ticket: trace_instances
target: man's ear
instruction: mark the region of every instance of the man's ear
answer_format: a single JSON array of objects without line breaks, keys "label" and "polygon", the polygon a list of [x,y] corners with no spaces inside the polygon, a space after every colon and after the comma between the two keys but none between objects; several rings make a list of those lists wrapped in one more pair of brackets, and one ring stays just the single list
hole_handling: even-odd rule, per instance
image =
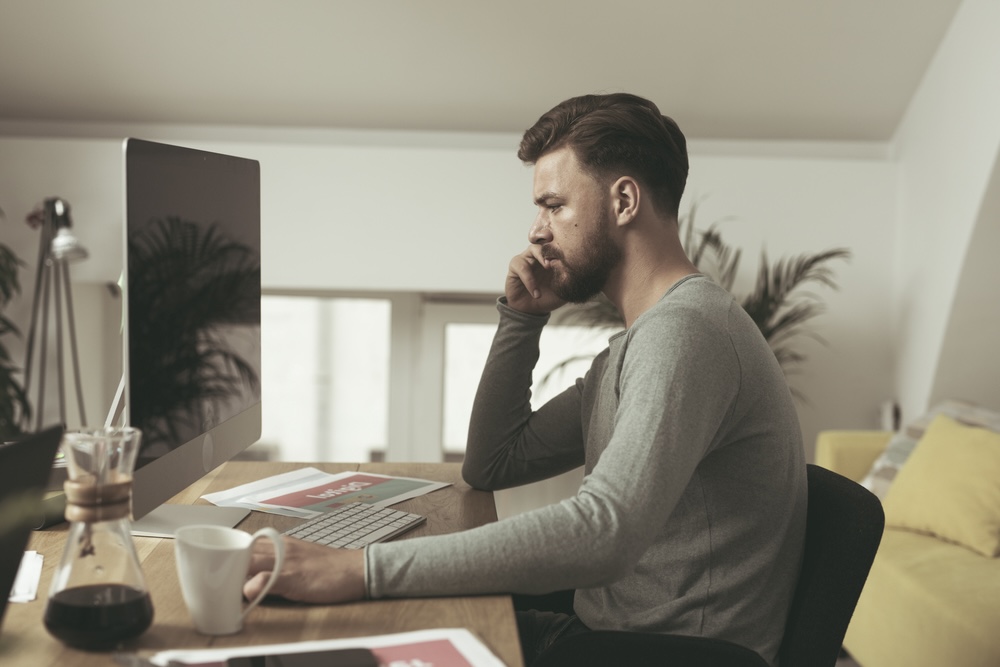
[{"label": "man's ear", "polygon": [[634,178],[627,176],[622,176],[613,183],[611,190],[613,212],[616,217],[617,223],[620,227],[628,224],[637,217],[642,193],[638,183]]}]

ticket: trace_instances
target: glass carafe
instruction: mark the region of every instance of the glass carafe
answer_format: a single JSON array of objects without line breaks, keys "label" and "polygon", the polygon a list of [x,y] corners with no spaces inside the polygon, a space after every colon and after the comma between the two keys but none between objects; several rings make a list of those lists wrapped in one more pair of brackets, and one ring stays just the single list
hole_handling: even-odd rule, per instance
[{"label": "glass carafe", "polygon": [[125,427],[90,429],[65,433],[61,446],[67,463],[68,480],[64,484],[66,495],[66,517],[70,524],[63,556],[53,578],[44,620],[47,630],[68,645],[89,650],[106,650],[143,633],[152,623],[153,608],[130,531],[132,476],[141,435],[138,429]]}]

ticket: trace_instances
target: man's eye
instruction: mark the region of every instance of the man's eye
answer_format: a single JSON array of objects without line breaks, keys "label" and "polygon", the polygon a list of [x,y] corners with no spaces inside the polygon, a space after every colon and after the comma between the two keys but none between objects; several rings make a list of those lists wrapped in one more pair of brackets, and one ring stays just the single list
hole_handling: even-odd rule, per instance
[{"label": "man's eye", "polygon": [[555,211],[561,208],[562,204],[550,204],[546,207],[551,211]]}]

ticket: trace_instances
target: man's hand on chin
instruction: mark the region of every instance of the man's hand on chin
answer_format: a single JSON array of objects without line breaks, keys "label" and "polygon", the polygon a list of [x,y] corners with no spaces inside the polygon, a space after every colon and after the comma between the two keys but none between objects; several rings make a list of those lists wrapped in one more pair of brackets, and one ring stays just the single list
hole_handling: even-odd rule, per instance
[{"label": "man's hand on chin", "polygon": [[565,301],[556,295],[551,287],[553,275],[548,261],[544,257],[540,246],[532,245],[511,259],[505,284],[505,294],[508,306],[522,312],[538,315],[546,315],[565,304]]},{"label": "man's hand on chin", "polygon": [[[285,559],[282,569],[269,594],[283,597],[289,600],[317,604],[341,603],[365,599],[364,564],[364,550],[342,550],[283,536],[285,547]],[[246,599],[254,599],[267,583],[274,564],[273,547],[267,540],[259,540],[254,546],[247,580],[243,589]]]}]

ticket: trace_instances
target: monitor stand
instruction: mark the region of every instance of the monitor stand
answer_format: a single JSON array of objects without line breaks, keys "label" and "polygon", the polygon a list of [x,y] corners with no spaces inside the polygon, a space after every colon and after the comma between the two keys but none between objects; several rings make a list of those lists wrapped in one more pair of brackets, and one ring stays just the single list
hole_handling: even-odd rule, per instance
[{"label": "monitor stand", "polygon": [[185,525],[204,524],[230,527],[234,527],[251,513],[249,509],[206,505],[163,504],[140,519],[132,522],[131,531],[133,536],[173,538],[176,529]]},{"label": "monitor stand", "polygon": [[[251,513],[249,509],[206,505],[185,505],[164,503],[141,518],[131,522],[131,532],[133,536],[173,538],[176,529],[181,526],[198,524],[234,527]],[[123,419],[125,401],[124,398],[125,378],[123,373],[105,423],[106,428],[117,422]]]}]

